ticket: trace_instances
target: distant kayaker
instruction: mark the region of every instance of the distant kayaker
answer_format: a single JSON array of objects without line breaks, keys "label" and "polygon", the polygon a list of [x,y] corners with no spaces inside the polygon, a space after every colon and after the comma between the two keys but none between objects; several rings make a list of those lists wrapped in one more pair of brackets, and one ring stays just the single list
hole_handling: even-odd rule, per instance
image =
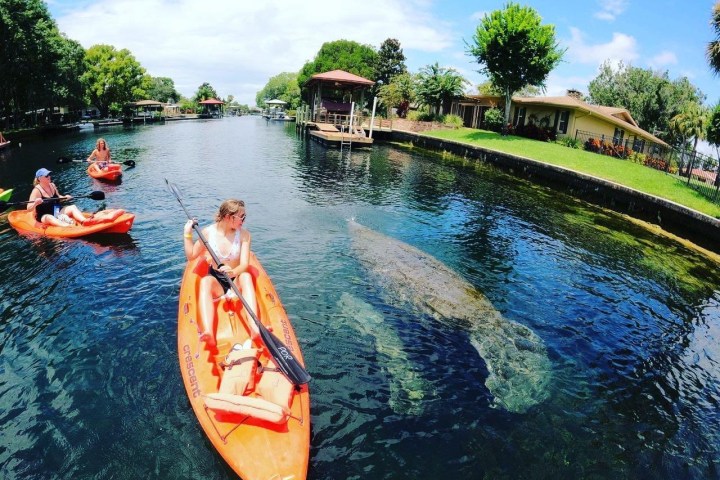
[{"label": "distant kayaker", "polygon": [[36,173],[33,187],[26,210],[34,210],[37,221],[43,224],[61,227],[67,227],[77,225],[89,226],[101,222],[113,220],[124,213],[124,210],[117,209],[104,210],[88,217],[74,205],[61,206],[59,202],[73,199],[72,195],[61,195],[50,177],[52,172],[45,168],[40,168]]},{"label": "distant kayaker", "polygon": [[110,149],[108,147],[106,142],[103,138],[99,138],[96,142],[96,147],[87,159],[88,162],[97,162],[98,167],[102,169],[106,168],[108,163],[112,161]]},{"label": "distant kayaker", "polygon": [[[243,200],[228,199],[221,204],[215,216],[215,222],[204,228],[202,232],[210,247],[222,263],[218,267],[211,259],[203,242],[199,240],[193,243],[192,231],[196,221],[188,220],[184,227],[184,249],[188,262],[203,254],[207,256],[207,260],[210,265],[208,274],[201,279],[199,294],[201,340],[206,342],[211,347],[216,345],[214,330],[215,306],[214,301],[225,294],[232,297],[233,291],[230,283],[222,272],[232,279],[249,305],[256,305],[252,278],[248,271],[250,256],[251,233],[242,227],[246,216]],[[260,335],[254,322],[250,322],[253,337],[256,338]]]}]

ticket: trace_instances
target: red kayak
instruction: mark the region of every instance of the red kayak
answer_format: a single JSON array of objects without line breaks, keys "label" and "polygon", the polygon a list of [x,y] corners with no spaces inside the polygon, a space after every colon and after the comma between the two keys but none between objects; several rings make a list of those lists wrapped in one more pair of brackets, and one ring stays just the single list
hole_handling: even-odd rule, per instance
[{"label": "red kayak", "polygon": [[101,180],[112,181],[118,180],[122,175],[121,164],[105,162],[94,162],[87,168],[87,173],[93,178]]}]

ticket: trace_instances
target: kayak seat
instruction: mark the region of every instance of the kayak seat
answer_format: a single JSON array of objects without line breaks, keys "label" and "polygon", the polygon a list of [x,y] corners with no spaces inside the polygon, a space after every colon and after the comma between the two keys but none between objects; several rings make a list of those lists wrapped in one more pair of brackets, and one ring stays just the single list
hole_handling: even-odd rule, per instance
[{"label": "kayak seat", "polygon": [[294,391],[294,386],[280,370],[274,360],[270,359],[266,365],[261,370],[262,374],[256,388],[258,395],[270,402],[281,406],[288,409],[290,408]]},{"label": "kayak seat", "polygon": [[257,369],[259,349],[234,349],[229,352],[224,361],[220,365],[224,370],[219,390],[220,393],[225,393],[237,395],[244,395],[248,392],[253,390],[255,386],[255,376]]},{"label": "kayak seat", "polygon": [[203,277],[207,275],[209,270],[209,264],[206,259],[207,258],[203,257],[198,260],[198,261],[193,271],[195,274],[202,278]]},{"label": "kayak seat", "polygon": [[[279,424],[286,423],[290,416],[290,403],[293,392],[293,386],[287,379],[275,366],[274,362],[270,361],[267,367],[263,368],[260,380],[255,387],[254,380],[257,370],[257,349],[252,349],[232,350],[227,359],[234,364],[231,370],[226,367],[218,393],[207,394],[204,399],[206,407],[214,411],[247,416],[272,423]],[[256,396],[248,393],[254,388]]]}]

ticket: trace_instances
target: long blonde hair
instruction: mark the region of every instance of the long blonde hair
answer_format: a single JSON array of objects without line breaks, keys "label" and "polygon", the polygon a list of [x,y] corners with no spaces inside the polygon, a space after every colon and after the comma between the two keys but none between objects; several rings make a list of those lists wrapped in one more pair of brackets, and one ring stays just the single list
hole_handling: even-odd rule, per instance
[{"label": "long blonde hair", "polygon": [[226,199],[220,206],[218,211],[215,216],[215,221],[220,222],[223,218],[237,214],[241,210],[245,211],[245,205],[244,201],[235,199]]},{"label": "long blonde hair", "polygon": [[100,150],[100,143],[102,142],[104,148],[101,150],[108,150],[108,148],[107,143],[104,138],[99,138],[96,142],[96,149]]}]

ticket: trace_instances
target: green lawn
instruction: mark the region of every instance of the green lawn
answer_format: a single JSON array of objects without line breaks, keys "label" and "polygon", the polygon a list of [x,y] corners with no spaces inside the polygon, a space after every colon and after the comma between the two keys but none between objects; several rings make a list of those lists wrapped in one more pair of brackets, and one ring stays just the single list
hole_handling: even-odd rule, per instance
[{"label": "green lawn", "polygon": [[628,161],[577,149],[570,148],[557,144],[537,141],[515,136],[502,136],[494,132],[465,128],[454,130],[437,130],[422,132],[423,135],[460,142],[512,154],[563,167],[612,181],[652,195],[670,200],[716,218],[720,218],[720,206],[713,203],[672,175]]}]

